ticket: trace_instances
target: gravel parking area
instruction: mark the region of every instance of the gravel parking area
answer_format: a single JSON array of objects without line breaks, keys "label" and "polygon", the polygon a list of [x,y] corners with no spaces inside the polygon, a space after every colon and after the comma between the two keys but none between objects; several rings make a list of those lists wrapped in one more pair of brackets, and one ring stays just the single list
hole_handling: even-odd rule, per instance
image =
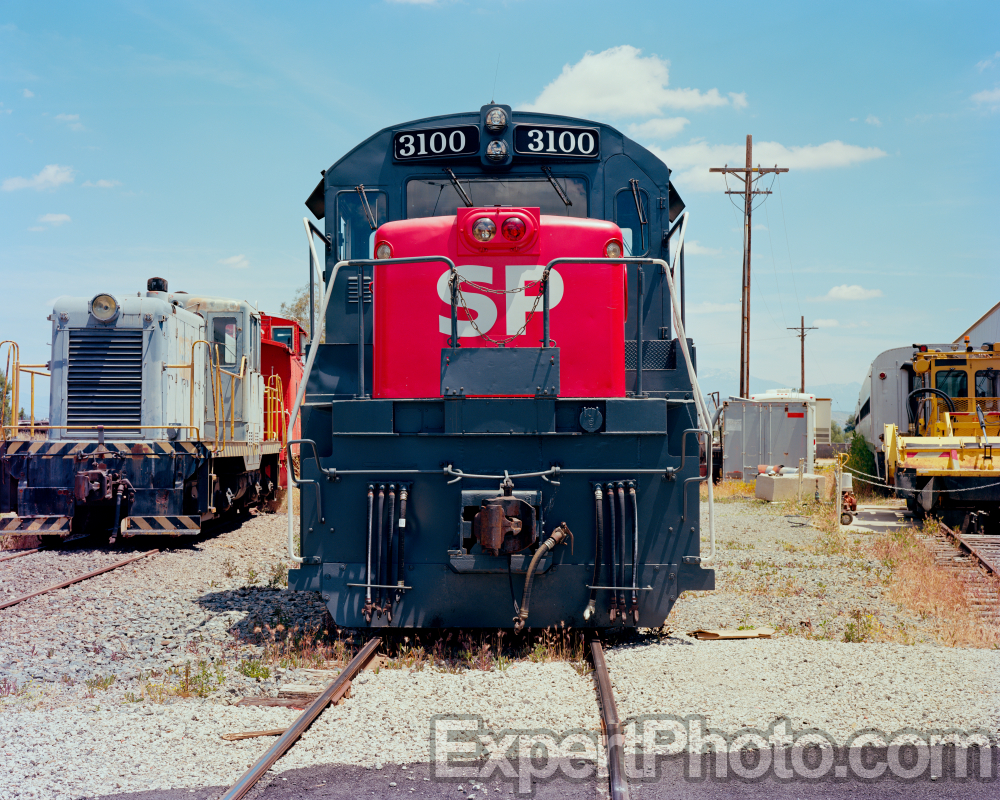
[{"label": "gravel parking area", "polygon": [[[853,547],[850,553],[837,552],[820,532],[809,524],[809,518],[794,514],[779,505],[771,506],[749,501],[716,503],[716,591],[683,594],[672,612],[667,625],[675,631],[689,631],[699,628],[771,627],[783,634],[842,642],[851,624],[856,632],[861,624],[877,630],[879,638],[911,644],[935,643],[933,623],[899,607],[886,593],[887,570],[881,562],[865,553],[865,544],[874,534],[863,524],[866,515],[860,515],[853,525],[845,529]],[[707,537],[707,516],[703,510],[702,532]]]},{"label": "gravel parking area", "polygon": [[[265,586],[276,565],[283,562],[283,515],[252,517],[242,527],[0,612],[0,678],[16,683],[17,692],[0,692],[0,798],[73,798],[161,789],[196,789],[229,784],[273,743],[273,737],[224,742],[222,733],[285,727],[299,712],[289,709],[232,706],[238,696],[276,694],[281,683],[309,683],[308,670],[274,671],[268,679],[245,676],[239,666],[263,655],[256,629],[265,623],[307,626],[327,624],[318,596],[293,594]],[[921,636],[921,623],[895,607],[883,593],[882,566],[859,557],[823,554],[819,532],[770,509],[745,502],[717,506],[719,590],[682,599],[669,622],[676,633],[607,648],[607,659],[622,717],[653,713],[704,715],[706,725],[730,732],[786,719],[794,730],[817,726],[840,740],[862,727],[983,730],[1000,735],[1000,651],[949,649],[932,644],[844,643],[843,634],[855,608],[877,613],[882,621]],[[418,789],[422,782],[387,766],[427,762],[431,719],[435,714],[478,714],[487,730],[598,731],[600,724],[592,679],[564,662],[538,663],[523,661],[498,671],[384,668],[360,675],[347,702],[327,710],[276,768],[276,777],[323,763],[385,769],[385,789]],[[202,690],[186,698],[167,692],[156,701],[132,702],[153,671],[175,686],[188,663],[202,676]],[[741,624],[781,628],[774,640],[699,642],[683,634],[695,628],[736,627]],[[119,553],[46,555],[71,575],[87,559],[118,559]]]}]

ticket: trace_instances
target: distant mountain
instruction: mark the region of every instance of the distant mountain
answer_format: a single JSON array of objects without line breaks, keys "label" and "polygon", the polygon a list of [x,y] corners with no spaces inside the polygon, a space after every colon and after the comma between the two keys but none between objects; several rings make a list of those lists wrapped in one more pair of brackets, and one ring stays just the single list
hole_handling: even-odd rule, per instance
[{"label": "distant mountain", "polygon": [[[861,387],[860,381],[851,383],[807,385],[807,391],[821,398],[831,398],[832,419],[842,423],[853,414]],[[722,399],[738,395],[739,385],[739,375],[735,370],[727,369],[706,368],[699,370],[698,378],[702,391],[706,393],[719,392]],[[750,374],[750,394],[765,392],[770,389],[787,388],[797,389],[797,387],[758,377]],[[710,411],[715,409],[710,403]]]}]

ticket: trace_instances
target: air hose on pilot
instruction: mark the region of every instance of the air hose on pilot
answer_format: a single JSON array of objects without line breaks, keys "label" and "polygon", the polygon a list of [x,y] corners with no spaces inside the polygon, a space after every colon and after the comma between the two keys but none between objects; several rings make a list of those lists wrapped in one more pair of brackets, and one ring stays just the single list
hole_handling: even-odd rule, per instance
[{"label": "air hose on pilot", "polygon": [[526,580],[519,612],[514,619],[514,626],[515,632],[520,633],[526,623],[529,612],[529,602],[534,573],[542,557],[558,544],[563,543],[566,538],[570,539],[572,549],[573,535],[564,522],[539,546],[531,561],[526,576]]},{"label": "air hose on pilot", "polygon": [[594,573],[589,601],[583,613],[584,620],[589,620],[596,611],[596,601],[597,587],[600,583],[603,549],[603,493],[599,484],[594,490],[596,518],[596,537]]}]

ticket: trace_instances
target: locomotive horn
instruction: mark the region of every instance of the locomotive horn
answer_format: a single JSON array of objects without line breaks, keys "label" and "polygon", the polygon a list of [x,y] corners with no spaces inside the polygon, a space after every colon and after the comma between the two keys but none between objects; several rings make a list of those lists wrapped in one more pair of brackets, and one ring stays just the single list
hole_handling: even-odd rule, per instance
[{"label": "locomotive horn", "polygon": [[154,292],[168,292],[168,281],[164,278],[158,277],[154,277],[147,280],[147,291]]}]

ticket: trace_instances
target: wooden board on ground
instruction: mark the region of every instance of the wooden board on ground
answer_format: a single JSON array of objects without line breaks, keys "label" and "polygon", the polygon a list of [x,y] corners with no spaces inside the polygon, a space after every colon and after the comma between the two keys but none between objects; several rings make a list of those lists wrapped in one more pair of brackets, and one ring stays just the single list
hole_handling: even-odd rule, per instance
[{"label": "wooden board on ground", "polygon": [[701,640],[725,640],[759,638],[771,638],[776,630],[769,628],[757,628],[748,630],[726,629],[717,629],[713,630],[701,629],[690,632],[689,635]]}]

